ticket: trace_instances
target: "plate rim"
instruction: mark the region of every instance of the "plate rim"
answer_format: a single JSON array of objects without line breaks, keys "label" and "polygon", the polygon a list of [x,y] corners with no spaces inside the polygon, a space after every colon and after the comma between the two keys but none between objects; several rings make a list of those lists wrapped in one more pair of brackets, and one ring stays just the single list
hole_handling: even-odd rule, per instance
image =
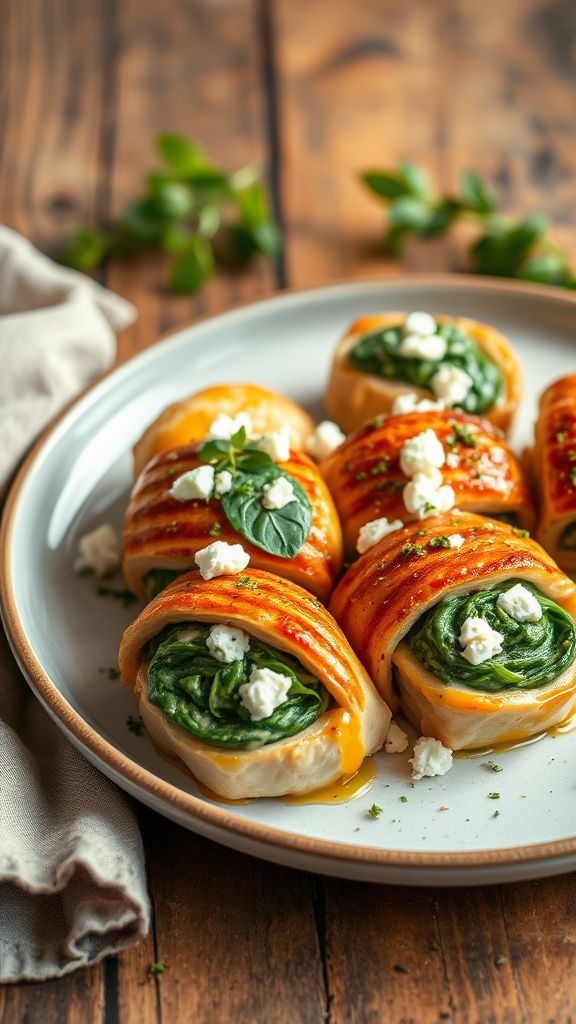
[{"label": "plate rim", "polygon": [[137,763],[98,733],[64,697],[43,668],[27,637],[16,606],[11,569],[12,542],[22,489],[31,471],[39,463],[67,418],[97,389],[108,382],[110,387],[161,352],[165,345],[177,347],[192,331],[206,323],[240,319],[263,307],[297,302],[303,297],[321,299],[336,291],[355,291],[378,284],[382,287],[443,286],[458,290],[497,291],[520,297],[529,295],[549,300],[558,305],[576,307],[576,294],[551,286],[463,274],[439,273],[362,276],[359,280],[335,281],[305,288],[280,289],[262,299],[248,302],[217,314],[206,314],[160,336],[157,341],[91,382],[55,416],[30,449],[12,483],[4,507],[0,529],[0,610],[9,642],[17,661],[35,696],[45,707],[58,727],[110,768],[113,772],[161,803],[171,804],[192,820],[199,819],[215,828],[269,845],[329,860],[350,861],[391,868],[470,868],[507,866],[544,860],[550,862],[576,853],[576,836],[539,843],[485,850],[455,851],[429,850],[397,850],[300,835],[238,816],[225,806],[212,803],[178,788]]}]

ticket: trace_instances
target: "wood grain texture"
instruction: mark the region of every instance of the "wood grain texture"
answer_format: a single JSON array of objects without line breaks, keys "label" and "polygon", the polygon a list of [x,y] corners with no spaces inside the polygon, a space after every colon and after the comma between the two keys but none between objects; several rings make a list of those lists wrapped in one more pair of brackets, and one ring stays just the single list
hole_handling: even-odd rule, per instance
[{"label": "wood grain texture", "polygon": [[[337,277],[371,275],[399,268],[381,255],[381,212],[355,180],[360,169],[409,157],[426,165],[440,188],[452,187],[460,170],[471,166],[489,177],[510,212],[547,209],[560,237],[576,256],[572,194],[576,147],[574,104],[576,15],[571,0],[509,0],[503,17],[502,3],[429,0],[306,0],[170,0],[161,5],[150,0],[20,0],[0,5],[0,218],[54,252],[78,221],[106,222],[137,189],[141,175],[154,161],[150,140],[157,131],[174,129],[200,137],[211,155],[231,168],[253,160],[267,164],[285,231],[285,252],[278,276],[262,264],[236,277],[218,276],[198,299],[178,299],[165,293],[165,268],[155,260],[109,267],[106,281],[137,304],[140,321],[119,343],[122,360],[176,324],[265,294],[280,280],[303,286]],[[576,879],[572,876],[535,883],[475,890],[417,891],[319,879],[256,861],[194,837],[143,808],[140,813],[156,917],[146,943],[106,963],[45,985],[10,986],[0,990],[0,1024],[177,1024],[236,1021],[425,1024],[436,1021],[568,1024],[576,1018],[576,994],[571,980],[576,928]],[[415,245],[407,255],[413,269],[438,269],[462,264],[462,239]],[[165,961],[168,970],[154,982],[147,975],[152,960]]]},{"label": "wood grain texture", "polygon": [[[389,167],[406,158],[424,165],[439,190],[454,189],[461,171],[474,168],[491,183],[506,210],[517,215],[543,209],[555,224],[555,236],[576,256],[573,202],[576,121],[571,116],[576,65],[574,50],[576,15],[570,0],[510,0],[504,18],[499,0],[482,2],[374,0],[352,5],[351,0],[318,0],[298,6],[290,0],[276,0],[273,5],[279,105],[282,204],[287,228],[285,258],[290,284],[303,285],[334,278],[386,272],[399,266],[385,261],[380,248],[382,219],[379,205],[360,186],[357,173],[370,167]],[[455,240],[433,240],[408,246],[407,265],[418,270],[463,268],[463,243],[471,233],[466,229]]]},{"label": "wood grain texture", "polygon": [[[198,139],[211,158],[232,170],[253,162],[266,170],[267,151],[264,97],[262,91],[262,47],[257,0],[171,0],[169,8],[149,1],[126,0],[116,5],[109,25],[110,107],[107,150],[111,163],[108,212],[115,215],[135,193],[142,175],[157,163],[152,144],[154,136],[163,131],[177,131]],[[198,297],[175,297],[167,294],[167,267],[164,260],[152,255],[132,265],[117,263],[108,269],[107,284],[136,303],[139,313],[138,322],[120,339],[119,360],[154,342],[161,333],[201,315],[212,313],[258,298],[274,287],[273,271],[262,261],[236,274],[218,274]]]}]

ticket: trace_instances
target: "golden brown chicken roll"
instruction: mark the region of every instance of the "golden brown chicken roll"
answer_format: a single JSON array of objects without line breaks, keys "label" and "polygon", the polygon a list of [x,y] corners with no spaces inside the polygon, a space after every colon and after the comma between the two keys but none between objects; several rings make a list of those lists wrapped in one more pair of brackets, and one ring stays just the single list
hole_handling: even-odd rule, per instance
[{"label": "golden brown chicken roll", "polygon": [[468,512],[410,524],[379,542],[350,568],[334,592],[330,609],[383,696],[393,709],[399,705],[419,731],[454,749],[472,749],[496,743],[513,743],[550,728],[568,717],[576,708],[576,585],[562,573],[540,546],[513,528]]},{"label": "golden brown chicken roll", "polygon": [[534,475],[539,492],[539,519],[536,537],[564,570],[573,573],[576,569],[576,374],[572,374],[552,384],[541,397],[536,428],[536,439],[533,464]]},{"label": "golden brown chicken roll", "polygon": [[152,601],[122,636],[119,659],[122,679],[135,690],[144,723],[153,741],[163,750],[179,758],[198,780],[220,795],[232,799],[308,792],[356,772],[366,755],[380,748],[387,732],[391,715],[332,617],[316,598],[287,580],[250,568],[240,576],[223,576],[204,582],[196,572],[185,575]]},{"label": "golden brown chicken roll", "polygon": [[150,598],[171,580],[194,567],[196,552],[217,540],[242,545],[256,567],[273,572],[303,586],[324,601],[328,598],[342,563],[342,538],[339,520],[329,491],[317,467],[305,454],[295,451],[278,452],[284,461],[277,463],[257,442],[247,441],[243,428],[233,438],[186,446],[158,455],[146,467],[135,483],[125,518],[123,538],[123,570],[128,585],[138,596]]},{"label": "golden brown chicken roll", "polygon": [[247,433],[266,434],[285,426],[288,430],[291,446],[295,449],[304,448],[305,442],[314,430],[314,423],[310,416],[294,402],[279,394],[251,384],[227,384],[210,387],[168,406],[147,429],[134,448],[134,463],[135,477],[139,474],[149,460],[155,455],[205,438],[213,421],[222,416],[233,419],[239,415],[247,417],[252,427]]},{"label": "golden brown chicken roll", "polygon": [[522,379],[520,364],[505,337],[492,327],[474,320],[416,312],[412,313],[384,313],[361,317],[353,322],[335,352],[325,402],[329,415],[348,433],[375,415],[390,412],[397,397],[412,392],[417,400],[434,400],[471,414],[483,416],[507,433],[521,395]]},{"label": "golden brown chicken roll", "polygon": [[[530,530],[535,520],[532,499],[517,460],[497,430],[486,421],[457,411],[432,411],[376,418],[352,433],[320,467],[333,496],[342,523],[348,557],[355,557],[358,543],[360,551],[367,549],[371,532],[378,537],[378,521],[387,519],[389,523],[427,517],[453,506],[466,511],[473,511],[504,520]],[[370,527],[360,532],[368,524],[374,524],[374,530]],[[435,507],[435,494],[440,496]]]}]

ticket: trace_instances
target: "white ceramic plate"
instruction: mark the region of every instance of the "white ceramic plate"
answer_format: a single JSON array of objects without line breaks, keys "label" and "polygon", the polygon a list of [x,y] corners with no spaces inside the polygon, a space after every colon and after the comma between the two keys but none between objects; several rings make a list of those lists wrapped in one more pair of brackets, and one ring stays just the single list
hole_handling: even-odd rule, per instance
[{"label": "white ceramic plate", "polygon": [[[95,595],[95,582],[75,576],[71,568],[79,536],[104,520],[120,528],[131,482],[131,445],[165,404],[211,383],[246,380],[283,391],[319,416],[332,347],[352,317],[385,309],[423,309],[487,320],[509,336],[522,359],[526,374],[526,393],[513,441],[519,447],[530,439],[537,394],[553,379],[576,368],[576,300],[557,290],[448,276],[338,285],[281,296],[188,327],[128,363],[86,393],[43,439],[20,474],[6,512],[3,534],[3,612],[12,645],[32,688],[60,727],[94,764],[131,794],[184,826],[243,851],[286,864],[352,878],[413,884],[470,884],[534,877],[576,869],[576,733],[545,739],[497,757],[503,770],[497,775],[484,766],[487,757],[458,761],[447,776],[409,785],[408,755],[376,755],[377,778],[370,792],[343,805],[289,805],[274,799],[229,806],[203,799],[192,779],[156,753],[148,738],[132,735],[125,723],[137,711],[131,691],[100,670],[116,665],[119,636],[136,611]],[[366,814],[373,802],[384,809],[378,820]],[[497,801],[487,795],[499,790]]]}]

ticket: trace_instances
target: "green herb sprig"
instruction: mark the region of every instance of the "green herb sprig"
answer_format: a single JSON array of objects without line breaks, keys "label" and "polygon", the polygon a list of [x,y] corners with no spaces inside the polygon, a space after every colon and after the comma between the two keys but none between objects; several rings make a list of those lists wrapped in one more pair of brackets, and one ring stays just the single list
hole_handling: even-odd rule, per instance
[{"label": "green herb sprig", "polygon": [[273,260],[279,249],[279,231],[270,216],[266,195],[256,167],[247,166],[231,174],[211,162],[196,142],[177,134],[160,134],[155,141],[155,148],[165,165],[146,174],[143,194],[126,205],[119,217],[106,232],[89,226],[80,227],[70,239],[61,254],[61,262],[88,273],[110,257],[130,257],[152,248],[162,250],[173,257],[169,280],[171,290],[186,295],[199,291],[213,274],[217,263],[244,262],[258,255]]},{"label": "green herb sprig", "polygon": [[404,243],[412,236],[423,238],[442,235],[458,221],[473,221],[479,227],[479,234],[468,250],[472,270],[477,273],[525,280],[576,289],[576,277],[569,263],[567,254],[548,237],[548,219],[540,214],[532,214],[519,220],[504,217],[498,210],[496,199],[477,173],[469,171],[461,175],[458,192],[454,195],[437,195],[432,188],[428,175],[421,167],[405,161],[394,170],[369,170],[361,174],[361,180],[368,190],[387,205],[387,228],[385,236],[385,249],[395,255],[400,254]]},{"label": "green herb sprig", "polygon": [[[232,487],[220,499],[223,512],[233,529],[250,543],[271,554],[290,559],[300,551],[310,532],[313,512],[311,504],[306,493],[298,482],[275,463],[271,457],[248,440],[245,428],[241,427],[229,440],[211,440],[202,445],[197,454],[200,461],[214,465],[215,474],[226,470],[232,474]],[[282,476],[289,480],[293,490],[293,498],[283,508],[267,509],[262,504],[263,487]]]}]

